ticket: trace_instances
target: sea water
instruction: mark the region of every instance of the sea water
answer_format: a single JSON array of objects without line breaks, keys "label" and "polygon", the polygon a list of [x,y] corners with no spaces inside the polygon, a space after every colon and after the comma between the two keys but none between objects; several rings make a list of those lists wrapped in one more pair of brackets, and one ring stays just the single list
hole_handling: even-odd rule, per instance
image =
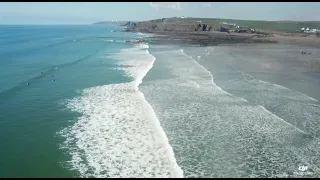
[{"label": "sea water", "polygon": [[148,51],[148,44],[133,45],[124,42],[145,36],[142,34],[113,32],[122,28],[118,26],[103,25],[19,26],[10,26],[2,25],[0,29],[0,129],[1,147],[0,154],[1,163],[0,177],[182,177],[182,171],[176,164],[172,150],[161,127],[152,109],[138,88],[143,78],[151,67],[155,59]]},{"label": "sea water", "polygon": [[54,26],[0,26],[0,141],[1,177],[319,177],[319,105],[318,100],[282,84],[260,79],[249,73],[240,62],[238,57],[234,57],[229,47],[189,47],[185,45],[152,45],[145,43],[134,44],[125,42],[148,35],[140,33],[131,33],[117,32],[122,27],[107,25],[58,25]]}]

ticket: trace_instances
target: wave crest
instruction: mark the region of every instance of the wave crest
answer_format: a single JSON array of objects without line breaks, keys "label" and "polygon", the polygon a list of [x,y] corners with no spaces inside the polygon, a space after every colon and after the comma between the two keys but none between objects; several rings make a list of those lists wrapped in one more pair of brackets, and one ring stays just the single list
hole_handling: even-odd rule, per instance
[{"label": "wave crest", "polygon": [[66,139],[61,148],[67,149],[71,156],[69,163],[70,168],[79,172],[81,177],[169,177],[183,177],[183,173],[181,169],[177,164],[172,149],[164,132],[152,108],[145,99],[143,94],[137,89],[143,78],[152,67],[155,59],[147,50],[148,44],[140,44],[128,49],[123,49],[118,53],[114,54],[114,58],[118,60],[119,65],[123,66],[122,70],[133,80],[128,83],[124,83],[107,85],[90,88],[83,90],[81,96],[67,101],[67,107],[82,114],[74,125],[66,128],[58,133]]}]

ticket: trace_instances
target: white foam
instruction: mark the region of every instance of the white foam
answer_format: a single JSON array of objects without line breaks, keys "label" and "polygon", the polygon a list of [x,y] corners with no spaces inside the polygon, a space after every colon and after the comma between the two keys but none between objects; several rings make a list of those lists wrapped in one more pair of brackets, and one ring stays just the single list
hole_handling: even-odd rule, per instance
[{"label": "white foam", "polygon": [[116,40],[115,42],[121,43],[125,43],[127,41],[121,40]]},{"label": "white foam", "polygon": [[155,59],[146,49],[148,44],[140,44],[132,48],[122,50],[113,56],[118,60],[119,64],[131,65],[133,67],[127,68],[122,68],[133,80],[128,83],[114,84],[95,87],[83,90],[82,96],[73,99],[68,101],[67,106],[74,111],[82,113],[82,115],[73,126],[64,129],[59,133],[67,139],[61,147],[67,149],[72,157],[69,163],[71,168],[79,172],[81,177],[97,177],[101,178],[108,177],[183,177],[183,172],[176,162],[173,151],[163,130],[152,108],[145,99],[143,94],[137,89],[143,78],[152,67]]},{"label": "white foam", "polygon": [[201,87],[200,86],[199,84],[194,81],[191,82],[194,83],[197,88]]},{"label": "white foam", "polygon": [[304,134],[309,134],[307,133],[295,126],[289,123],[283,119],[281,118],[269,111],[264,107],[260,105],[257,106],[263,109],[263,110],[272,116],[276,118],[276,119],[281,121],[285,123],[286,124],[287,124],[297,130]]},{"label": "white foam", "polygon": [[214,83],[214,79],[213,76],[210,71],[209,71],[199,63],[190,56],[189,56],[186,54],[185,54],[183,49],[180,49],[180,52],[186,56],[192,59],[193,62],[202,69],[209,75],[211,80],[210,81],[215,88],[216,88],[225,94],[231,95],[232,96],[231,94],[223,90],[218,86]]},{"label": "white foam", "polygon": [[[290,91],[298,93],[302,98],[306,98],[310,100],[318,102],[318,100],[311,97],[303,93],[296,91],[292,89],[290,89],[286,87],[276,84],[267,82],[262,80],[257,79],[250,75],[243,72],[239,70],[238,70],[242,75],[243,76],[247,76],[251,78],[252,80],[257,81],[261,83],[262,83],[273,86],[273,88],[278,88],[280,90],[290,90]],[[246,78],[244,77],[246,81],[250,81],[251,80],[246,80]]]},{"label": "white foam", "polygon": [[[176,50],[159,48],[158,50],[156,45],[154,54],[159,59],[155,68],[155,74],[161,70],[165,70],[168,75],[166,78],[158,79],[153,79],[140,87],[157,112],[160,119],[166,129],[172,145],[179,154],[178,159],[179,164],[184,170],[185,177],[249,177],[252,175],[274,177],[283,173],[282,169],[286,169],[286,173],[292,172],[297,166],[297,162],[301,161],[305,157],[306,160],[315,162],[312,168],[316,167],[317,161],[313,161],[312,155],[317,154],[315,146],[310,149],[299,146],[300,139],[308,144],[313,138],[306,139],[304,135],[306,130],[290,124],[277,116],[262,106],[245,102],[246,100],[229,94],[217,87],[213,81],[212,74],[206,70],[203,66],[195,61],[198,58],[191,58],[185,55],[182,49]],[[261,89],[269,88],[270,86],[259,82],[247,76],[246,78],[253,82],[257,86],[263,86]],[[192,82],[199,84],[200,88],[196,89]],[[252,168],[252,166],[259,166],[260,168]],[[300,151],[303,149],[308,149],[304,152]]]},{"label": "white foam", "polygon": [[309,99],[314,101],[318,102],[318,100],[313,98],[309,96],[308,97]]},{"label": "white foam", "polygon": [[200,86],[198,83],[192,80],[189,80],[185,79],[183,80],[176,80],[177,85],[181,86],[190,87],[194,87],[199,88]]},{"label": "white foam", "polygon": [[127,41],[123,40],[114,40],[110,39],[108,40],[104,40],[107,42],[111,42],[124,43]]},{"label": "white foam", "polygon": [[281,89],[289,89],[285,87],[277,84],[272,84],[275,86]]},{"label": "white foam", "polygon": [[[186,55],[183,50],[179,50],[186,56],[192,58],[193,61],[205,71],[209,73],[212,78],[211,77],[211,81],[214,87],[218,89],[231,96],[235,97],[240,100],[245,102],[249,102],[246,99],[237,97],[223,90],[218,86],[214,83],[214,79],[213,76],[210,71],[209,71],[199,63],[190,56]],[[262,106],[260,105],[257,106],[263,109],[262,110],[270,114],[277,119],[287,124],[297,130],[304,134],[309,134],[305,132],[292,124],[279,117],[272,113]],[[243,74],[241,75],[246,75],[253,79],[256,79],[253,76],[246,74],[243,72],[239,70],[237,70]],[[275,87],[282,89],[288,89],[284,87],[279,85],[272,84]],[[257,80],[262,83],[270,84],[270,83],[261,80]],[[302,95],[310,99],[312,98],[306,95],[301,93]]]}]

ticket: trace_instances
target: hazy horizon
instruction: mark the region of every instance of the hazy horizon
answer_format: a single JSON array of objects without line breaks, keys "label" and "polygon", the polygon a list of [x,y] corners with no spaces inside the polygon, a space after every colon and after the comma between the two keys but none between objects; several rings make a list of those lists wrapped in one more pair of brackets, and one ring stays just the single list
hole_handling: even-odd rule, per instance
[{"label": "hazy horizon", "polygon": [[[5,24],[1,24],[1,22],[0,21],[0,26],[7,25],[49,25],[47,26],[54,25],[89,25],[100,22],[110,22],[113,20],[97,20],[99,21],[84,23],[62,23],[64,22],[60,23],[14,23],[10,24],[10,23]],[[210,18],[202,17],[187,17],[190,18],[197,18],[214,19],[218,19],[233,20],[237,20],[254,21],[273,21],[275,22],[280,21],[278,22],[284,21],[291,22],[289,21],[296,22],[320,22],[320,20],[316,20],[312,21],[308,20],[299,20],[301,21],[293,20],[259,20],[241,19],[233,18],[233,19],[214,17]],[[139,20],[120,20],[117,22],[138,22]],[[148,19],[146,20],[141,20],[142,21],[155,20],[153,19]],[[174,18],[172,17],[165,17],[168,18]],[[157,19],[162,19],[160,18],[154,18]]]},{"label": "hazy horizon", "polygon": [[320,2],[1,2],[0,11],[0,24],[86,24],[90,24],[95,22],[116,20],[121,21],[140,21],[181,16],[200,18],[212,18],[250,20],[275,21],[320,21],[320,14],[318,10],[320,7]]}]

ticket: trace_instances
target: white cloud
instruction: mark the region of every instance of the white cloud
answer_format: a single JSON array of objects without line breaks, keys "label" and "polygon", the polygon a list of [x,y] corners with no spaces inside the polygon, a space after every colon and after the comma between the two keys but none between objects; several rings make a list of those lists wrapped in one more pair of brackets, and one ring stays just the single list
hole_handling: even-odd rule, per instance
[{"label": "white cloud", "polygon": [[180,3],[178,2],[150,2],[150,6],[153,8],[158,9],[173,9],[178,10],[182,7],[180,7]]},{"label": "white cloud", "polygon": [[201,5],[203,6],[201,7],[206,8],[211,8],[212,7],[212,3],[205,3]]}]

